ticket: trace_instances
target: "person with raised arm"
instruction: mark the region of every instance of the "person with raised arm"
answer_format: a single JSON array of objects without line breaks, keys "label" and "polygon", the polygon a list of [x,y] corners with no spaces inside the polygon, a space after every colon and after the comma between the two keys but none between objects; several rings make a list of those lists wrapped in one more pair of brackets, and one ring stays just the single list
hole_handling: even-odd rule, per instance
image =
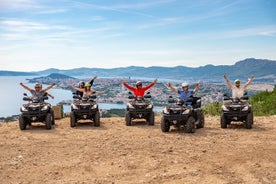
[{"label": "person with raised arm", "polygon": [[136,97],[140,96],[144,97],[144,95],[145,91],[146,91],[155,85],[157,81],[157,79],[155,79],[155,80],[146,86],[143,87],[142,83],[141,81],[137,81],[135,87],[128,84],[123,80],[121,80],[121,83],[128,89],[132,91],[133,91],[133,92]]},{"label": "person with raised arm", "polygon": [[245,89],[249,86],[252,81],[253,81],[254,77],[253,75],[250,77],[248,81],[245,85],[241,86],[241,83],[239,79],[237,79],[234,81],[234,85],[232,85],[230,81],[227,78],[226,74],[225,73],[224,78],[228,86],[232,91],[232,98],[240,98],[244,96]]},{"label": "person with raised arm", "polygon": [[32,89],[25,85],[21,82],[20,84],[23,88],[27,90],[31,93],[33,97],[36,97],[40,99],[43,99],[43,95],[44,97],[46,93],[47,96],[47,91],[55,86],[55,83],[52,84],[44,89],[42,89],[42,84],[38,83],[37,82],[34,86],[34,89]]}]

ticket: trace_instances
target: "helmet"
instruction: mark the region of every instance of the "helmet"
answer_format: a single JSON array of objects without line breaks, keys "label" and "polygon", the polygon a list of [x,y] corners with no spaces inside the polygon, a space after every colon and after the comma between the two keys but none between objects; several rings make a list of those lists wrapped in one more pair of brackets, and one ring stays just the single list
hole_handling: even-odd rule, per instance
[{"label": "helmet", "polygon": [[85,85],[85,87],[90,87],[92,85],[88,82],[86,82]]},{"label": "helmet", "polygon": [[239,84],[240,82],[239,78],[238,80],[237,78],[234,82],[235,84]]},{"label": "helmet", "polygon": [[188,83],[184,82],[183,82],[181,86],[184,87],[188,87],[189,86]]},{"label": "helmet", "polygon": [[142,82],[141,81],[137,81],[136,84],[136,86],[141,85],[142,85]]},{"label": "helmet", "polygon": [[78,83],[79,87],[84,87],[85,86],[85,82],[81,81]]}]

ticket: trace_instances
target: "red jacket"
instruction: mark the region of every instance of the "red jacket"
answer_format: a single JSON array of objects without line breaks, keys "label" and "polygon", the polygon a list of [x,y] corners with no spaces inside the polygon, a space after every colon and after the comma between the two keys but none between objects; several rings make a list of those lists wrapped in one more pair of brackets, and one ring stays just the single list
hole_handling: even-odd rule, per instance
[{"label": "red jacket", "polygon": [[123,85],[128,89],[134,92],[134,94],[137,98],[137,96],[141,96],[144,97],[144,95],[145,91],[152,87],[155,83],[153,82],[146,86],[141,88],[139,88],[131,86],[124,82]]}]

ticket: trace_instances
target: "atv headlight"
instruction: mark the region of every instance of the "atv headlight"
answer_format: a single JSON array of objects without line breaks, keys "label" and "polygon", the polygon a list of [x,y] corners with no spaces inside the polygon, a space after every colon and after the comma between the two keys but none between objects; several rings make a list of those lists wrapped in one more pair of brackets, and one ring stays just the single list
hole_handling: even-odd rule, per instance
[{"label": "atv headlight", "polygon": [[147,106],[147,109],[151,109],[153,106],[154,105],[150,104]]},{"label": "atv headlight", "polygon": [[189,114],[190,113],[190,109],[186,109],[182,114]]},{"label": "atv headlight", "polygon": [[248,111],[248,106],[246,106],[241,110],[244,111]]},{"label": "atv headlight", "polygon": [[229,109],[224,105],[222,105],[222,110],[225,111],[229,111]]},{"label": "atv headlight", "polygon": [[25,112],[28,111],[25,106],[22,106],[21,108],[21,112]]},{"label": "atv headlight", "polygon": [[95,104],[90,108],[93,109],[97,109],[97,104]]},{"label": "atv headlight", "polygon": [[168,108],[165,107],[163,110],[164,115],[165,114],[169,114],[169,112]]},{"label": "atv headlight", "polygon": [[134,108],[132,104],[130,103],[128,103],[128,107],[130,108]]},{"label": "atv headlight", "polygon": [[47,111],[48,110],[48,106],[46,105],[44,106],[43,106],[41,110],[43,111]]},{"label": "atv headlight", "polygon": [[78,109],[78,107],[74,104],[72,104],[71,107],[73,109]]}]

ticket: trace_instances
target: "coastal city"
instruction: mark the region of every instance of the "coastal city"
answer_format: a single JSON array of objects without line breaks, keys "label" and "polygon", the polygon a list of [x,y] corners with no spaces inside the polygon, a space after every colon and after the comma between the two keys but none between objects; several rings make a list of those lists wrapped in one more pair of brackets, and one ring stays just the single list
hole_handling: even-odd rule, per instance
[{"label": "coastal city", "polygon": [[[129,90],[124,87],[120,82],[121,78],[98,78],[94,82],[92,88],[97,91],[104,91],[107,93],[99,96],[101,97],[96,100],[100,103],[116,103],[121,104],[126,103],[128,100],[129,102],[128,95]],[[226,85],[222,84],[215,84],[200,82],[199,92],[195,95],[198,97],[202,97],[202,105],[206,104],[221,101],[223,94],[230,92]],[[155,106],[162,106],[166,105],[168,100],[169,96],[177,97],[178,95],[173,92],[169,89],[167,85],[168,81],[164,81],[160,80],[153,87],[148,90],[151,94],[152,98],[151,99]],[[56,83],[56,87],[64,89],[71,90],[68,86],[70,84],[75,85],[73,86],[78,87],[78,83],[81,81],[90,82],[91,78],[82,79],[70,78],[66,78],[60,79],[48,77],[44,77],[40,78],[35,78],[30,80],[30,82],[35,83],[49,84]],[[129,85],[135,86],[136,79],[126,78],[128,79],[124,79]],[[63,104],[70,104],[72,101],[72,99],[65,99],[59,103]],[[143,87],[149,84],[154,80],[143,80]],[[176,88],[180,88],[181,83],[177,82],[171,82]],[[194,89],[196,82],[191,82],[189,88]]]}]

